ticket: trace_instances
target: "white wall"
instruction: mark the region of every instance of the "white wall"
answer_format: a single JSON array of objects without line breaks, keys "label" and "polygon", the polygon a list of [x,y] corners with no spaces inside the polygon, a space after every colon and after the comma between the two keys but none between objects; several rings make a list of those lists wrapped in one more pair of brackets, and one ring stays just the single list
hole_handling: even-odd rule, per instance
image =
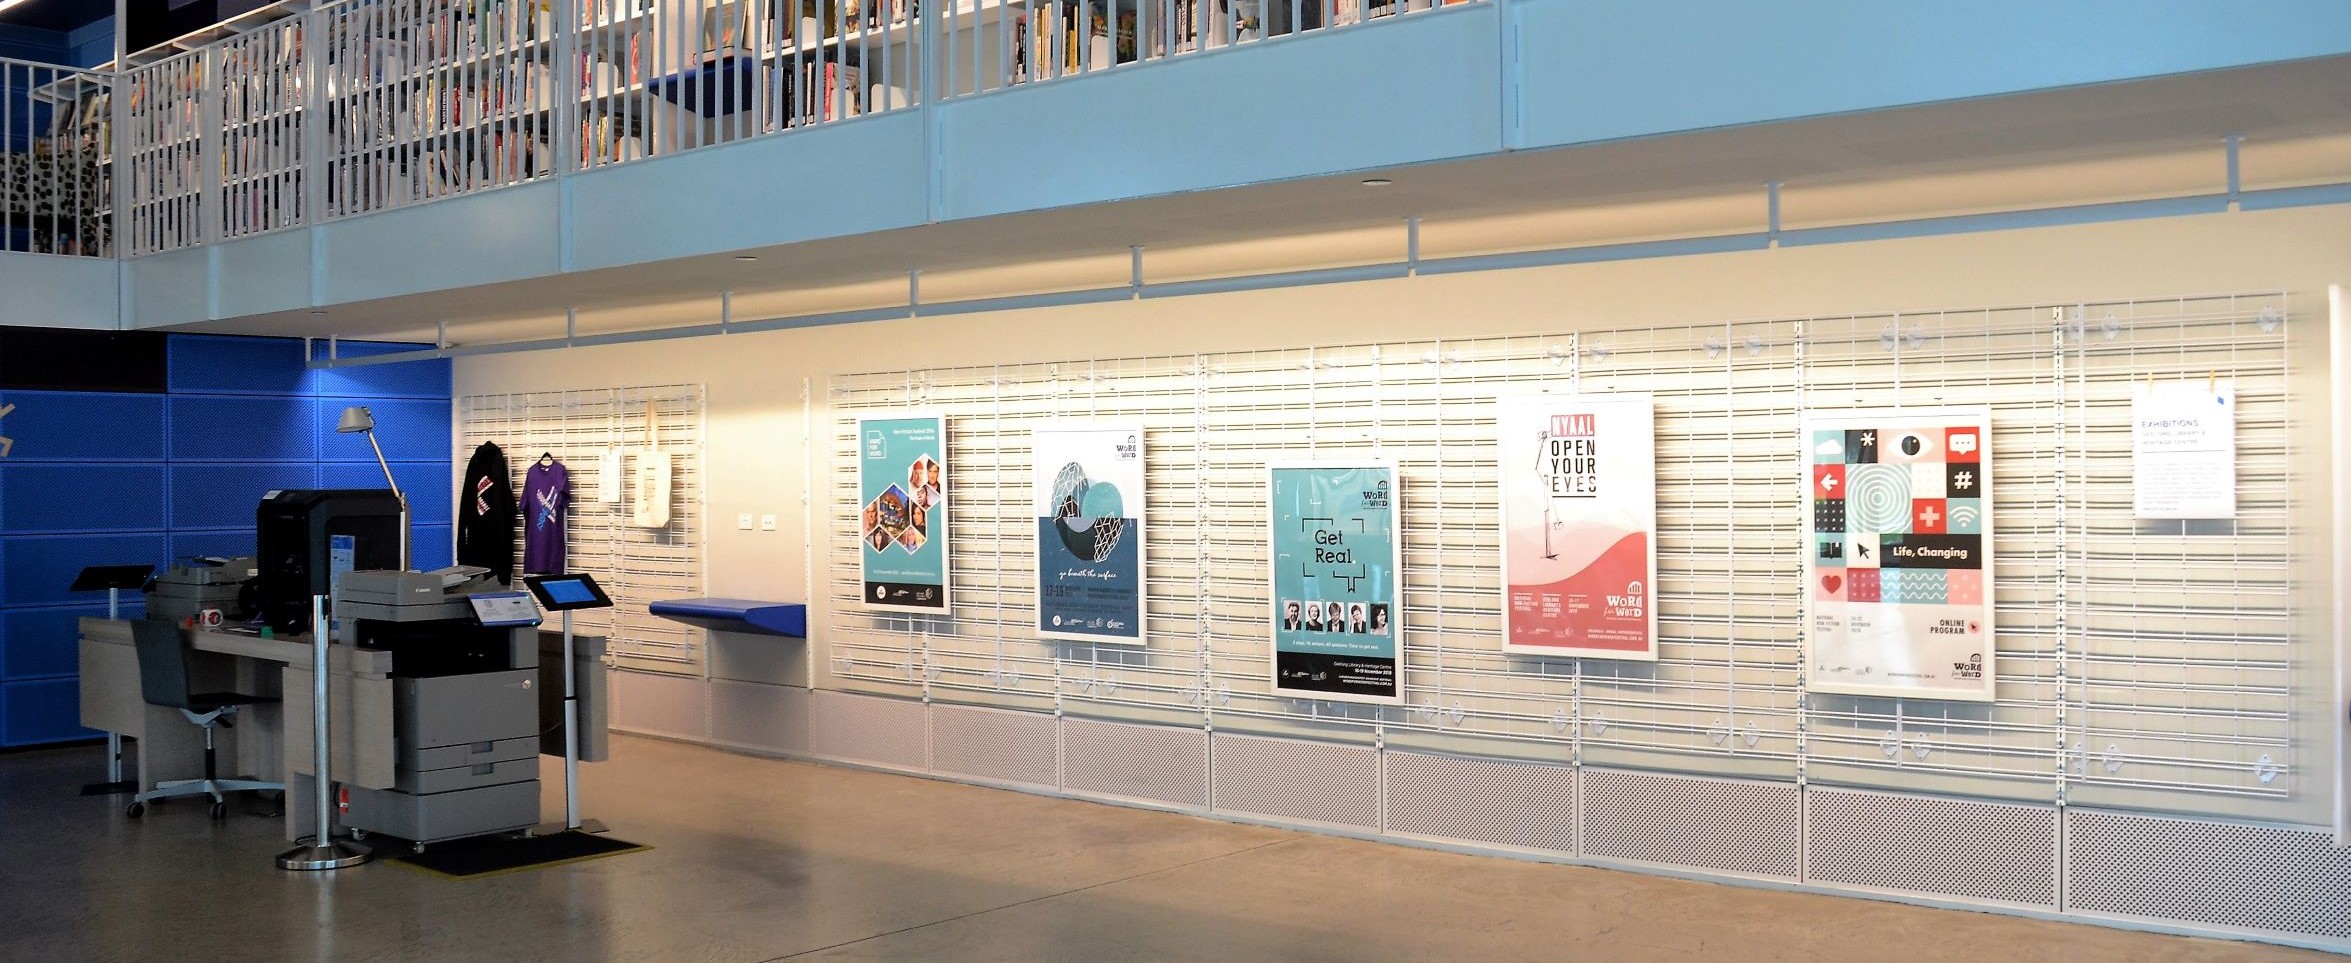
[{"label": "white wall", "polygon": [[[2351,209],[2331,207],[2205,216],[1461,275],[468,358],[456,362],[457,394],[691,382],[709,386],[707,467],[710,594],[810,602],[812,627],[827,625],[825,571],[807,568],[810,510],[821,526],[835,466],[803,456],[803,436],[812,429],[823,452],[834,415],[823,402],[828,376],[940,366],[1106,358],[1722,322],[2278,290],[2289,293],[2297,357],[2294,416],[2305,440],[2324,446],[2326,286],[2351,279]],[[2317,824],[2331,821],[2330,800],[2318,798],[2331,773],[2336,713],[2327,706],[2334,666],[2323,646],[2324,605],[2313,596],[2297,648],[2309,748],[2295,761],[2313,790],[2279,806],[2220,798],[2179,803],[2182,810]],[[2323,494],[2323,458],[2297,462],[2300,521],[2316,537],[2330,524]],[[737,531],[731,519],[743,513],[780,515],[778,532]],[[811,543],[820,567],[835,546],[820,526]],[[2300,553],[2316,570],[2328,555],[2316,541]],[[820,685],[826,674],[821,637],[813,642]],[[1969,791],[1928,781],[1902,785],[1932,791]],[[2331,576],[2313,570],[2307,584],[2323,587]],[[812,387],[817,407],[803,403],[803,384]]]}]

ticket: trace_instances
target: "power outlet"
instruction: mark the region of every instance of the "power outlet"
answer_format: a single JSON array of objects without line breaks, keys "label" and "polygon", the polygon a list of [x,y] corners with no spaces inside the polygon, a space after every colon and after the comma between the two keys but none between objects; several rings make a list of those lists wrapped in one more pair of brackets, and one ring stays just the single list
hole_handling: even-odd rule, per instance
[{"label": "power outlet", "polygon": [[778,524],[778,516],[774,514],[766,514],[761,517],[761,528],[765,531],[773,531],[777,530]]},{"label": "power outlet", "polygon": [[749,513],[743,513],[738,515],[738,529],[743,530],[752,530],[754,526],[753,523],[753,515]]}]

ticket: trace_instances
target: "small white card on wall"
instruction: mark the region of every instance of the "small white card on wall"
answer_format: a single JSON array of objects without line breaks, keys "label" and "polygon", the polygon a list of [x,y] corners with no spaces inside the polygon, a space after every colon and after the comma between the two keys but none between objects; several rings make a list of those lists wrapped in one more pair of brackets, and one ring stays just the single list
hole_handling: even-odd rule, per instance
[{"label": "small white card on wall", "polygon": [[2133,385],[2132,440],[2135,518],[2143,519],[2234,519],[2236,515],[2235,395],[2233,381],[2181,382]]}]

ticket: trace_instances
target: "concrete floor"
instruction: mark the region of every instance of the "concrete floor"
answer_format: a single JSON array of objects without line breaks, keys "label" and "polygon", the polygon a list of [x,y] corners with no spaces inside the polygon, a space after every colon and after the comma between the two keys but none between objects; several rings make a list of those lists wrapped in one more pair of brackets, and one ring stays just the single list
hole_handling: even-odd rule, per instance
[{"label": "concrete floor", "polygon": [[[100,770],[100,752],[83,748],[0,755],[0,960],[672,960],[746,963],[784,959],[1063,960],[1805,960],[2053,960],[2268,961],[2338,959],[2327,954],[1411,849],[901,777],[745,757],[644,739],[614,738],[614,762],[586,767],[585,807],[622,837],[657,847],[649,852],[473,881],[450,881],[382,863],[333,874],[289,874],[273,868],[279,821],[242,814],[216,825],[199,806],[175,804],[134,823],[121,816],[119,799],[75,795]],[[552,780],[543,802],[552,818],[562,801]]]}]

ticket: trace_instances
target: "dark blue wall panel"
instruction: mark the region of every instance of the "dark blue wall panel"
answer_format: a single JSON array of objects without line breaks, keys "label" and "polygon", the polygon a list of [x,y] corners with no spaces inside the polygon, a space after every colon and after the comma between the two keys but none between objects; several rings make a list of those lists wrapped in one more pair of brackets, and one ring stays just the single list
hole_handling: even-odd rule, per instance
[{"label": "dark blue wall panel", "polygon": [[0,407],[17,406],[0,424],[0,432],[16,440],[8,463],[60,461],[78,462],[136,460],[161,461],[164,457],[164,397],[157,395],[37,391],[0,391]]},{"label": "dark blue wall panel", "polygon": [[161,533],[140,534],[15,536],[0,538],[0,595],[10,606],[58,604],[87,601],[92,595],[66,591],[75,574],[86,566],[108,564],[160,563],[165,560],[165,540]]},{"label": "dark blue wall panel", "polygon": [[[380,400],[367,403],[376,423],[375,437],[387,461],[449,460],[452,445],[451,428],[451,404],[446,398],[438,400]],[[342,434],[336,431],[342,409],[352,401],[341,399],[320,399],[316,419],[320,460],[329,462],[355,461],[373,464],[376,458],[364,434]]]},{"label": "dark blue wall panel", "polygon": [[257,505],[270,490],[317,488],[318,467],[314,462],[294,462],[233,464],[175,464],[170,468],[172,529],[253,528]]},{"label": "dark blue wall panel", "polygon": [[169,386],[171,393],[218,393],[291,395],[308,394],[309,372],[305,365],[303,341],[295,339],[250,338],[230,336],[178,335],[170,339]]},{"label": "dark blue wall panel", "polygon": [[[64,589],[78,569],[93,564],[153,563],[160,566],[195,555],[251,555],[255,507],[266,492],[277,488],[382,487],[382,477],[364,437],[335,434],[334,425],[345,405],[366,404],[375,412],[382,444],[413,504],[413,561],[427,569],[451,563],[450,366],[445,360],[316,373],[305,368],[301,341],[173,334],[168,341],[169,392],[165,395],[97,392],[9,392],[0,402],[20,405],[2,427],[17,443],[10,459],[0,462],[0,745],[18,745],[92,736],[77,725],[78,617],[104,612],[104,593],[69,593]],[[347,357],[409,349],[414,346],[344,345]]]},{"label": "dark blue wall panel", "polygon": [[[171,457],[176,460],[316,460],[319,456],[316,410],[313,400],[260,396],[176,396],[171,399]],[[334,427],[330,421],[325,430],[331,434]]]},{"label": "dark blue wall panel", "polygon": [[[409,500],[412,519],[417,524],[448,524],[452,519],[451,487],[453,483],[448,463],[394,462],[392,466],[394,477]],[[382,468],[372,462],[365,464],[326,464],[320,466],[320,488],[357,488],[380,489],[385,488]]]},{"label": "dark blue wall panel", "polygon": [[0,706],[0,737],[15,745],[60,741],[101,735],[78,725],[78,679],[69,677],[51,680],[0,683],[7,691],[4,706]]},{"label": "dark blue wall panel", "polygon": [[414,527],[412,535],[412,567],[421,570],[430,570],[453,565],[453,529],[449,524],[431,525],[418,524]]},{"label": "dark blue wall panel", "polygon": [[81,465],[0,463],[0,532],[146,531],[163,528],[163,473],[161,465],[123,464]]},{"label": "dark blue wall panel", "polygon": [[[51,608],[13,608],[0,612],[0,672],[10,679],[74,675],[78,670],[78,620],[86,616],[103,617],[108,610],[102,602],[96,605],[82,605]],[[127,592],[126,613],[135,615],[144,608],[136,592]]]}]

